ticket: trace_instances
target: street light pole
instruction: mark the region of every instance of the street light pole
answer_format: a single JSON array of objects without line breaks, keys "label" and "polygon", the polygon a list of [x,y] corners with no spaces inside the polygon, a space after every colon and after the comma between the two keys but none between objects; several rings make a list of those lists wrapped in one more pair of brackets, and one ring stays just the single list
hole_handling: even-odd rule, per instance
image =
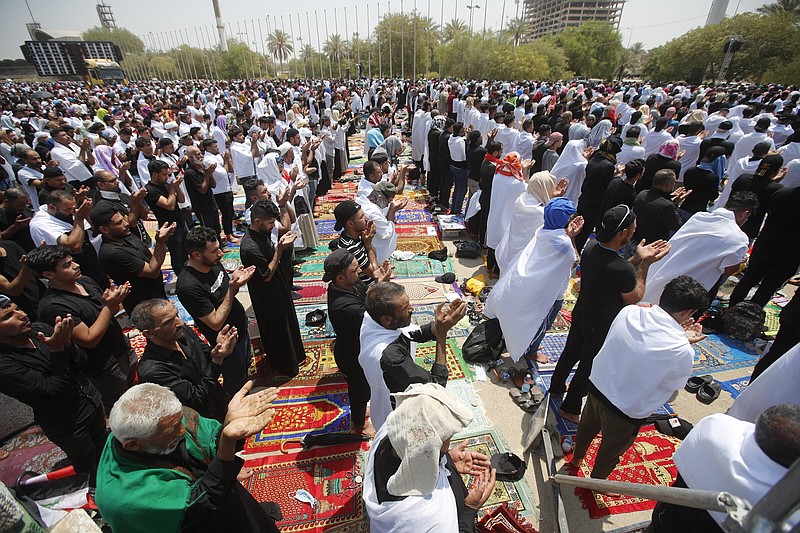
[{"label": "street light pole", "polygon": [[470,30],[470,34],[472,34],[473,30],[473,13],[475,9],[481,9],[481,6],[477,4],[472,4],[474,5],[467,5],[466,8],[470,10],[470,20],[469,24]]}]

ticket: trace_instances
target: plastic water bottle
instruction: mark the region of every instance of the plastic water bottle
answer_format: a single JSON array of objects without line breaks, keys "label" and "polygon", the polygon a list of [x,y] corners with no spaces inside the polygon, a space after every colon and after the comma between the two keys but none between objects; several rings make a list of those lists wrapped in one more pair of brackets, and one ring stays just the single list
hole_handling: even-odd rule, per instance
[{"label": "plastic water bottle", "polygon": [[567,436],[562,442],[562,449],[564,453],[568,453],[572,451],[574,447],[574,445],[573,440],[571,436]]}]

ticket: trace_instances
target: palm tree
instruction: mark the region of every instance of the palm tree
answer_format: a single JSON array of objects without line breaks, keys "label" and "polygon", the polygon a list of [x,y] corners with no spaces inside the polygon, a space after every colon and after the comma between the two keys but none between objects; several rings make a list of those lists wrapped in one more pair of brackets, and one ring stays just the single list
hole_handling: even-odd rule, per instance
[{"label": "palm tree", "polygon": [[301,47],[300,53],[300,57],[305,66],[310,60],[310,62],[312,77],[315,77],[315,66],[316,62],[315,60],[317,53],[316,49],[310,44],[306,44]]},{"label": "palm tree", "polygon": [[267,47],[269,51],[280,63],[281,71],[283,70],[283,62],[288,60],[289,56],[294,50],[290,35],[283,31],[277,29],[267,37]]},{"label": "palm tree", "polygon": [[776,0],[774,3],[765,5],[756,9],[756,12],[763,15],[784,14],[790,15],[796,17],[800,17],[800,0]]},{"label": "palm tree", "polygon": [[459,19],[453,19],[447,23],[442,30],[441,34],[441,38],[443,42],[452,40],[456,37],[460,35],[468,32],[468,28],[466,24]]},{"label": "palm tree", "polygon": [[514,18],[509,21],[504,31],[508,37],[510,37],[514,46],[519,46],[528,30],[528,23],[522,18]]},{"label": "palm tree", "polygon": [[323,52],[328,56],[330,61],[338,63],[339,76],[341,79],[341,63],[342,57],[346,55],[348,43],[338,34],[334,34],[329,37],[327,41],[323,45]]}]

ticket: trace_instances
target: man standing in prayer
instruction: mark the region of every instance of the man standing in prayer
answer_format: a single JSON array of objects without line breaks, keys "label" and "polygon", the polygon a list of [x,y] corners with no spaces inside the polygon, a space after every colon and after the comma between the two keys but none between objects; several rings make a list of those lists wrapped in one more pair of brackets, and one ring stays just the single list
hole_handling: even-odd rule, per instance
[{"label": "man standing in prayer", "polygon": [[[306,357],[292,295],[292,260],[291,249],[299,234],[289,230],[287,216],[288,208],[285,203],[277,207],[271,200],[260,200],[251,207],[251,223],[241,243],[241,260],[245,267],[255,266],[256,272],[247,283],[267,361],[273,370],[283,375],[293,377],[298,374],[300,365]],[[280,218],[281,222],[277,243],[273,243],[273,229]]]},{"label": "man standing in prayer", "polygon": [[602,140],[598,149],[591,156],[586,167],[585,176],[576,210],[584,219],[584,225],[582,231],[575,239],[578,250],[582,250],[589,236],[595,230],[595,225],[604,215],[600,207],[605,190],[614,178],[616,163],[616,155],[621,151],[622,141],[617,135]]},{"label": "man standing in prayer", "polygon": [[690,344],[704,338],[701,325],[694,322],[691,316],[708,305],[706,290],[689,276],[679,276],[667,284],[657,305],[650,307],[628,305],[622,309],[614,320],[605,341],[597,355],[589,379],[588,400],[583,410],[575,439],[574,454],[570,464],[578,469],[595,436],[601,431],[602,439],[591,473],[591,478],[604,479],[612,472],[627,449],[632,446],[641,426],[649,416],[663,405],[675,391],[683,387],[691,374],[695,351]]},{"label": "man standing in prayer", "polygon": [[368,286],[375,282],[378,267],[377,254],[372,242],[376,234],[376,228],[375,223],[369,220],[359,204],[351,200],[347,200],[338,204],[334,210],[334,214],[336,221],[334,229],[342,232],[337,242],[337,248],[343,248],[354,254],[361,269],[360,278]]}]

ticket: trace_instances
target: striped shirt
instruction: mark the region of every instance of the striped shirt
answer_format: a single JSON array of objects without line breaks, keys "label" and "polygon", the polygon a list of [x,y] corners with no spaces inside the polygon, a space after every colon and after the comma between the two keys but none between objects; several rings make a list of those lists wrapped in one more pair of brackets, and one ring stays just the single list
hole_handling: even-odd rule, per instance
[{"label": "striped shirt", "polygon": [[338,248],[345,248],[354,255],[362,271],[359,276],[362,281],[369,286],[370,284],[374,283],[375,280],[364,272],[370,265],[369,257],[365,246],[361,238],[353,239],[348,236],[343,231],[338,240]]}]

